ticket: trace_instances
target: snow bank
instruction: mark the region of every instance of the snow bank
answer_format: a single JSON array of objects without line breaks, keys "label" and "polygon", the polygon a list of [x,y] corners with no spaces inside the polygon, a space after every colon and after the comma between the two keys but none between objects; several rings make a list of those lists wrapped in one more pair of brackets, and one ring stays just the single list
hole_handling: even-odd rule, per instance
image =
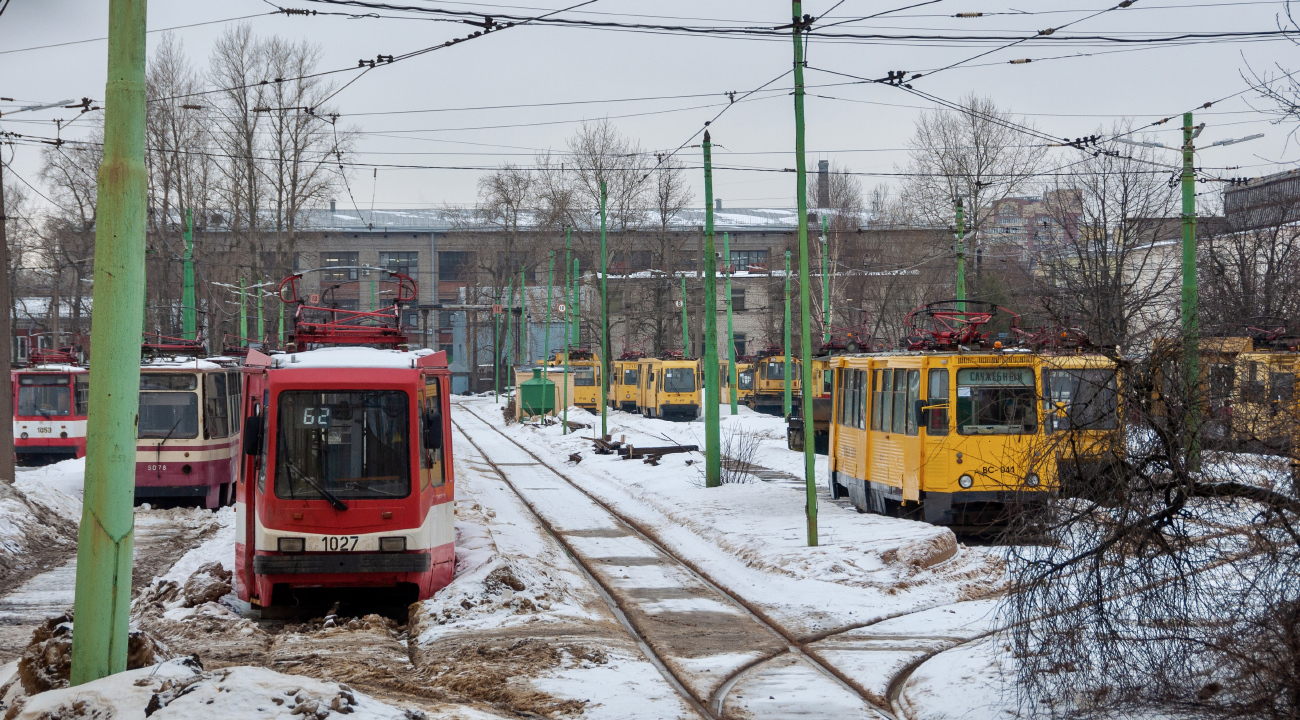
[{"label": "snow bank", "polygon": [[18,468],[13,486],[0,482],[0,577],[46,565],[68,553],[75,544],[77,527],[81,514],[85,459],[74,459],[34,469]]},{"label": "snow bank", "polygon": [[332,714],[346,714],[357,720],[414,720],[426,717],[422,711],[396,708],[353,690],[346,685],[279,673],[263,668],[237,666],[206,673],[196,661],[187,658],[165,662],[151,667],[121,673],[79,686],[51,691],[30,697],[16,714],[6,715],[17,720],[45,720],[62,717],[92,717],[119,720],[217,718],[285,718],[323,718]]}]

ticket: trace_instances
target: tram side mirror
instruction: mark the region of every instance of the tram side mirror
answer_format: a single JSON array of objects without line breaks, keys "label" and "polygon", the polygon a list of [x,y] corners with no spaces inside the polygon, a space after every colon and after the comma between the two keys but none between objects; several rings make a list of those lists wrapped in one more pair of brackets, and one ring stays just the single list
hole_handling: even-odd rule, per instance
[{"label": "tram side mirror", "polygon": [[430,450],[436,450],[442,448],[443,438],[443,427],[441,414],[435,410],[430,410],[423,416],[423,440],[424,448]]},{"label": "tram side mirror", "polygon": [[248,456],[256,456],[261,454],[262,446],[262,425],[260,416],[253,415],[245,418],[242,435],[243,449],[244,454]]}]

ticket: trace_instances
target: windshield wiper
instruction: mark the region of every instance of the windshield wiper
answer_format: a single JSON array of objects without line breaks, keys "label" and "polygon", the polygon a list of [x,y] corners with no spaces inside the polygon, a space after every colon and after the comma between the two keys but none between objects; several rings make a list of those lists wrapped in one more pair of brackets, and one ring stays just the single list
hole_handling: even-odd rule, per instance
[{"label": "windshield wiper", "polygon": [[336,510],[345,511],[349,509],[347,504],[345,503],[319,483],[291,462],[286,460],[284,463],[287,468],[297,473],[301,478],[305,480],[319,491],[322,495]]},{"label": "windshield wiper", "polygon": [[368,492],[387,497],[393,497],[397,498],[404,497],[395,493],[388,492],[371,487],[361,487],[357,482],[351,482],[346,485],[351,489],[364,492]]}]

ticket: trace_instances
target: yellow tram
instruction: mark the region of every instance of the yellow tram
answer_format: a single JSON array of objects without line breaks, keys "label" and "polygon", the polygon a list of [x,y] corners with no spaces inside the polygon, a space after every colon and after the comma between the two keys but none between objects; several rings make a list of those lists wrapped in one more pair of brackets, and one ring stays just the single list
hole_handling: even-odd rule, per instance
[{"label": "yellow tram", "polygon": [[935,331],[927,341],[920,332],[909,338],[911,349],[879,354],[833,358],[832,420],[830,430],[830,485],[833,498],[847,495],[860,511],[919,519],[973,533],[1005,522],[1018,504],[1037,502],[1060,490],[1063,476],[1091,478],[1108,463],[1119,461],[1121,435],[1116,365],[1105,356],[1078,351],[1049,355],[1020,348],[1004,350],[977,329],[997,313],[939,308],[942,319],[959,329],[946,335]]},{"label": "yellow tram", "polygon": [[[831,366],[831,356],[814,357],[812,361],[813,401],[813,414],[812,431],[815,453],[827,455],[832,407],[832,395],[834,372]],[[787,445],[791,450],[802,451],[804,447],[806,429],[802,417],[802,399],[797,405],[792,397],[791,415],[788,419],[787,432]]]},{"label": "yellow tram", "polygon": [[628,412],[637,412],[640,389],[640,363],[645,357],[644,353],[636,353],[625,353],[617,360],[612,363],[608,399],[610,407]]},{"label": "yellow tram", "polygon": [[638,410],[646,417],[669,419],[694,420],[699,416],[701,395],[701,361],[670,356],[663,358],[639,360],[639,378],[641,382],[638,397]]},{"label": "yellow tram", "polygon": [[589,350],[576,348],[568,351],[556,351],[549,365],[562,365],[567,362],[573,375],[574,395],[572,401],[574,405],[595,413],[599,413],[601,406],[601,363],[597,354]]},{"label": "yellow tram", "polygon": [[[753,387],[747,404],[756,411],[777,415],[783,415],[785,384],[785,355],[775,354],[760,359],[752,365],[753,379]],[[792,376],[792,398],[796,400],[800,397],[801,387],[801,362],[797,359],[791,359],[790,370]]]}]

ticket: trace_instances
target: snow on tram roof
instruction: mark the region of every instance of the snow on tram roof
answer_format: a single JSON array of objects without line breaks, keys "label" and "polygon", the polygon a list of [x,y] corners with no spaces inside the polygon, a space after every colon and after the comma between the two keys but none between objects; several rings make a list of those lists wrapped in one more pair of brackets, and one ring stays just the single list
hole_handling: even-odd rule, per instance
[{"label": "snow on tram roof", "polygon": [[15,372],[83,372],[87,369],[78,365],[60,364],[43,364],[24,368],[14,368]]},{"label": "snow on tram roof", "polygon": [[141,365],[142,369],[156,370],[161,369],[194,370],[220,370],[224,366],[210,361],[188,356],[171,357],[147,359],[143,360]]},{"label": "snow on tram roof", "polygon": [[433,353],[429,348],[415,351],[405,351],[364,347],[328,347],[300,352],[272,356],[272,368],[368,368],[411,369],[415,359]]}]

